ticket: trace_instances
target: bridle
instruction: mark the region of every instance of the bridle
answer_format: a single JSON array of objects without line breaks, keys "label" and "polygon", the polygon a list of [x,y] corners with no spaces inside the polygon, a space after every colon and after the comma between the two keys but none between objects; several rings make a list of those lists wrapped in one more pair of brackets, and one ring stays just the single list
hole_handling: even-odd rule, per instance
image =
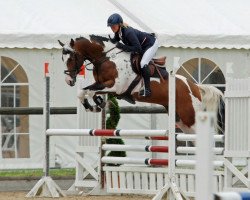
[{"label": "bridle", "polygon": [[73,51],[74,52],[70,52],[70,57],[71,55],[70,59],[74,59],[75,63],[75,67],[72,68],[74,69],[68,70],[70,69],[64,70],[64,74],[71,76],[71,78],[75,79],[77,75],[78,75],[81,70],[81,66],[83,65],[78,63],[82,63],[86,61],[84,60],[88,60],[84,56],[83,61],[79,61],[79,58],[77,58],[81,55],[77,54],[77,52]]}]

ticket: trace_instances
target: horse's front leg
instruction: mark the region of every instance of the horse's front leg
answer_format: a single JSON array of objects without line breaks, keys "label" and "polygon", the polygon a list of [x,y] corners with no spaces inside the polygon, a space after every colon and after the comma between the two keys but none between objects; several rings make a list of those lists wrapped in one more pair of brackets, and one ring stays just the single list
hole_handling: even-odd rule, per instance
[{"label": "horse's front leg", "polygon": [[[93,91],[81,89],[79,91],[78,89],[78,93],[77,95],[82,104],[87,112],[89,111],[94,112],[100,112],[101,110],[101,109],[98,105],[92,106],[89,102],[88,98],[91,97],[94,101],[94,97],[98,99],[99,100],[95,100],[100,102],[101,100],[95,95]],[[103,102],[101,102],[102,107],[103,106]]]},{"label": "horse's front leg", "polygon": [[106,104],[106,103],[102,97],[100,95],[98,96],[95,94],[93,97],[93,99],[97,106],[101,107],[102,109],[105,108]]}]

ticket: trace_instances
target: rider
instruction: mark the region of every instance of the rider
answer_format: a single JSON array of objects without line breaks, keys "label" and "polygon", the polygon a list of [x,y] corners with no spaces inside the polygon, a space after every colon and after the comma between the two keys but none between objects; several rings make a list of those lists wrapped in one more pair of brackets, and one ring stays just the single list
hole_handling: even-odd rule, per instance
[{"label": "rider", "polygon": [[[111,27],[112,31],[115,33],[114,38],[110,38],[111,42],[116,43],[117,41],[116,47],[127,52],[131,52],[140,54],[142,57],[140,64],[141,68],[142,75],[144,80],[144,90],[140,92],[140,95],[145,96],[149,96],[151,95],[150,84],[150,73],[148,65],[151,60],[154,56],[158,48],[158,42],[154,34],[143,32],[129,26],[125,23],[123,23],[123,19],[122,18],[119,14],[115,13],[108,18],[107,22],[107,26]],[[123,43],[118,42],[120,41],[121,39]]]}]

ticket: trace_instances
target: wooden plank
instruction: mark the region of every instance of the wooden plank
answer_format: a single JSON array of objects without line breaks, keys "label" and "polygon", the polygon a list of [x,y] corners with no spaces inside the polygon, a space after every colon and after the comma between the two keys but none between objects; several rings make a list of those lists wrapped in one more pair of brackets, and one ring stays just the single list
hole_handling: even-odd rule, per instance
[{"label": "wooden plank", "polygon": [[186,192],[187,190],[187,184],[186,175],[185,174],[181,174],[180,177],[180,186],[179,186],[181,191],[185,192],[184,191]]},{"label": "wooden plank", "polygon": [[142,181],[141,179],[142,183],[142,190],[148,190],[149,188],[149,184],[148,179],[149,181],[148,177],[148,173],[141,173],[141,175]]},{"label": "wooden plank", "polygon": [[118,173],[116,172],[111,172],[112,174],[112,188],[120,188],[119,185],[118,177]]},{"label": "wooden plank", "polygon": [[110,171],[106,171],[105,175],[106,173],[106,183],[107,189],[113,188],[112,187],[112,180],[111,182],[112,178],[111,175],[112,177],[112,175]]},{"label": "wooden plank", "polygon": [[127,183],[127,189],[132,189],[130,190],[134,189],[134,185],[133,174],[132,172],[128,172],[126,173]]},{"label": "wooden plank", "polygon": [[164,184],[164,174],[162,173],[157,173],[156,177],[158,178],[156,180],[157,184],[156,182],[157,190],[158,190],[163,188]]},{"label": "wooden plank", "polygon": [[225,167],[229,169],[234,175],[238,177],[240,181],[242,181],[243,184],[245,184],[245,186],[249,187],[249,180],[243,175],[245,174],[243,174],[231,163],[226,159],[224,159],[224,161]]},{"label": "wooden plank", "polygon": [[125,174],[127,173],[124,172],[118,172],[119,174],[120,185],[120,189],[126,189],[126,178]]},{"label": "wooden plank", "polygon": [[187,191],[190,192],[195,192],[195,175],[189,175],[191,174],[187,175]]},{"label": "wooden plank", "polygon": [[156,174],[154,173],[149,173],[149,190],[157,190],[156,185]]},{"label": "wooden plank", "polygon": [[141,189],[141,177],[139,172],[134,172],[134,188],[137,189]]},{"label": "wooden plank", "polygon": [[95,168],[94,170],[90,164],[88,164],[88,161],[80,156],[79,154],[76,154],[76,161],[82,165],[97,181],[98,179],[98,174],[95,170]]}]

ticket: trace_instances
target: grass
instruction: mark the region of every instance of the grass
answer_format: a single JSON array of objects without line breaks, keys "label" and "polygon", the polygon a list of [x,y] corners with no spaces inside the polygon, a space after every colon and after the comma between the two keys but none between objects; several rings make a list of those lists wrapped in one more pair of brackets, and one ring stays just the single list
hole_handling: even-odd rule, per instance
[{"label": "grass", "polygon": [[[3,177],[19,177],[17,178],[24,177],[41,177],[45,174],[44,173],[42,169],[22,169],[18,170],[1,170],[0,173],[0,178]],[[54,177],[60,177],[75,176],[75,169],[73,168],[66,168],[62,169],[50,169],[49,174]]]}]

